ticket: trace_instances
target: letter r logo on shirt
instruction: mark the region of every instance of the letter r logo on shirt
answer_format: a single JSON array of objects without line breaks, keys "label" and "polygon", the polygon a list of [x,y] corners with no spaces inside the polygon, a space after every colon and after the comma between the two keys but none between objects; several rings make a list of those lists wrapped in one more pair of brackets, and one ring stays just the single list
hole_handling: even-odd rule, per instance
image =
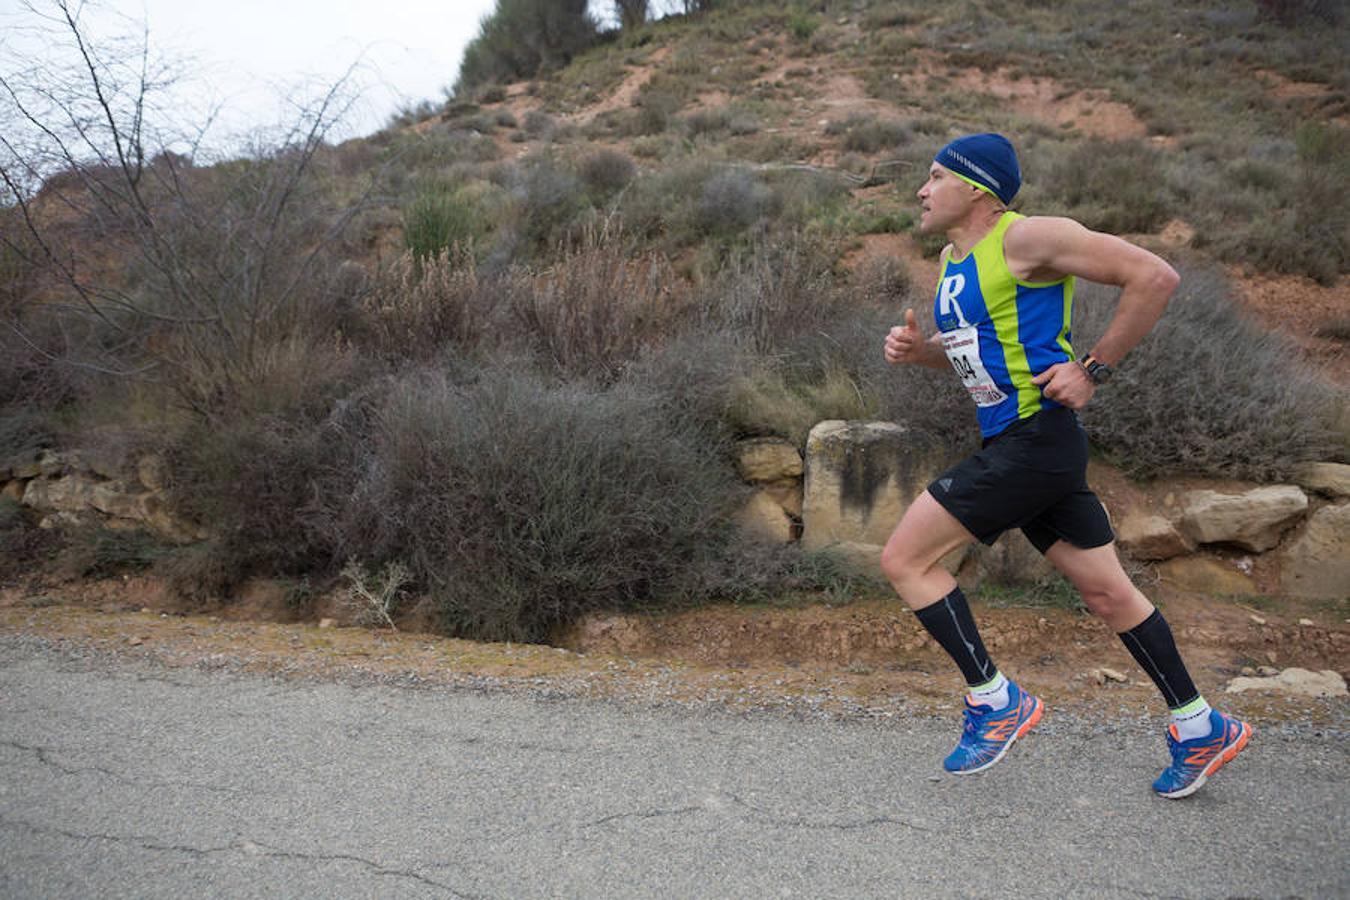
[{"label": "letter r logo on shirt", "polygon": [[970,324],[966,319],[956,299],[964,288],[965,276],[959,273],[943,279],[939,293],[939,307],[941,315],[949,315],[954,309],[960,327],[966,327]]}]

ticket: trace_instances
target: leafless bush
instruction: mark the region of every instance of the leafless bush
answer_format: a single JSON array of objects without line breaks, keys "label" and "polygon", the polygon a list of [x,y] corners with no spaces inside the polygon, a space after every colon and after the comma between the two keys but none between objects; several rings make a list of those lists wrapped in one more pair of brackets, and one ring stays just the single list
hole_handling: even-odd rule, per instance
[{"label": "leafless bush", "polygon": [[544,364],[568,376],[589,376],[611,381],[645,349],[679,330],[690,315],[689,295],[664,258],[653,253],[630,259],[624,254],[619,236],[595,231],[581,247],[532,278],[527,289],[511,291],[512,315],[516,330]]},{"label": "leafless bush", "polygon": [[412,578],[405,566],[396,561],[388,562],[378,574],[369,573],[357,560],[349,560],[339,575],[347,581],[348,606],[358,624],[367,626],[386,625],[392,630],[398,630],[393,618],[404,588]]},{"label": "leafless bush", "polygon": [[[1156,477],[1180,472],[1264,480],[1286,477],[1299,462],[1349,456],[1350,450],[1336,432],[1336,416],[1344,414],[1345,398],[1303,368],[1286,337],[1247,318],[1222,275],[1208,268],[1186,267],[1178,293],[1158,326],[1125,360],[1110,385],[1098,391],[1082,418],[1090,436],[1121,468],[1138,477]],[[1111,292],[1092,286],[1081,292],[1078,304],[1083,320],[1074,327],[1075,345],[1086,348],[1100,334],[1112,310]]]},{"label": "leafless bush", "polygon": [[449,346],[471,351],[492,344],[500,333],[502,309],[519,286],[509,276],[485,277],[480,274],[470,248],[462,246],[420,263],[407,253],[376,276],[373,286],[363,303],[359,339],[363,346],[381,358],[393,361],[401,359],[428,360]]},{"label": "leafless bush", "polygon": [[360,448],[360,464],[340,491],[328,492],[317,520],[342,554],[374,561],[402,559],[431,600],[447,632],[481,639],[544,640],[554,628],[590,610],[628,608],[684,595],[708,561],[727,552],[731,510],[739,495],[735,473],[709,450],[653,413],[654,399],[625,389],[596,389],[545,381],[517,371],[496,370],[458,381],[431,371],[410,375],[374,398],[344,428],[342,440]]},{"label": "leafless bush", "polygon": [[[10,124],[0,142],[0,183],[23,223],[21,238],[8,228],[0,233],[0,244],[60,282],[60,292],[42,304],[44,315],[66,322],[93,321],[106,339],[65,347],[58,357],[65,363],[109,373],[158,377],[191,407],[206,415],[229,401],[239,386],[255,381],[270,338],[294,336],[313,316],[307,305],[322,297],[323,253],[350,213],[328,209],[313,176],[315,159],[329,131],[348,103],[341,81],[313,103],[303,106],[288,134],[232,163],[199,169],[177,147],[194,148],[193,137],[156,128],[165,76],[145,43],[92,45],[76,8],[66,0],[51,0],[48,38],[69,48],[77,61],[72,69],[47,60],[0,76],[0,120]],[[11,330],[24,327],[11,316]]]}]

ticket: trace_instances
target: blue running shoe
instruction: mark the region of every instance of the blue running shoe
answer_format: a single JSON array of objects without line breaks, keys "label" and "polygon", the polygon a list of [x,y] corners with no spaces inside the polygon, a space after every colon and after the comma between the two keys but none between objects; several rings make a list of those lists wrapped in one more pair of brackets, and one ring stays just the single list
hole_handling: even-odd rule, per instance
[{"label": "blue running shoe", "polygon": [[1211,709],[1210,716],[1211,732],[1209,736],[1183,741],[1178,740],[1175,724],[1168,727],[1167,742],[1172,761],[1153,784],[1153,789],[1162,797],[1172,799],[1188,796],[1198,790],[1212,774],[1234,758],[1247,744],[1253,732],[1251,725]]},{"label": "blue running shoe", "polygon": [[1009,705],[1002,710],[994,710],[986,705],[973,705],[968,695],[966,701],[964,730],[956,747],[943,763],[944,769],[952,774],[965,775],[983,771],[1001,760],[1013,743],[1025,734],[1040,721],[1044,706],[1040,699],[1021,690],[1016,683],[1009,680]]}]

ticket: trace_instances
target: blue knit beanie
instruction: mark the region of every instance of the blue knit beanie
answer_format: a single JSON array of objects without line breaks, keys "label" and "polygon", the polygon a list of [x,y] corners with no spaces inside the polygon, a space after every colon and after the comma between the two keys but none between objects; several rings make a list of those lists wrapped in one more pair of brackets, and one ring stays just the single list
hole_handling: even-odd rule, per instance
[{"label": "blue knit beanie", "polygon": [[955,138],[934,157],[936,162],[968,181],[992,194],[1005,204],[1011,203],[1021,186],[1021,173],[1014,149],[1008,139],[999,134],[983,133]]}]

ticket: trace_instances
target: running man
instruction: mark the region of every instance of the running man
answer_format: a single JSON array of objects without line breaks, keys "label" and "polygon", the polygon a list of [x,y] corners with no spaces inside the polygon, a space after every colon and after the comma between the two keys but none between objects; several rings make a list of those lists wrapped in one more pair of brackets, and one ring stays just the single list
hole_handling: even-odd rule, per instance
[{"label": "running man", "polygon": [[[1070,218],[1023,216],[1007,209],[1021,185],[1020,168],[1011,142],[996,133],[958,137],[938,153],[918,194],[922,207],[920,231],[947,235],[934,307],[938,332],[925,341],[911,309],[885,339],[886,361],[955,369],[974,402],[983,438],[982,449],[935,479],[907,510],[882,552],[882,570],[924,627],[955,661],[969,685],[962,736],[943,766],[952,774],[971,774],[993,766],[1041,717],[1044,704],[999,671],[984,648],[964,594],[938,560],[975,539],[991,545],[1003,531],[1016,527],[1078,589],[1087,607],[1117,632],[1128,650],[1161,691],[1172,716],[1167,736],[1172,763],[1152,785],[1160,796],[1179,799],[1192,793],[1245,746],[1252,732],[1250,725],[1211,709],[1196,689],[1161,613],[1134,587],[1118,560],[1108,516],[1086,482],[1087,438],[1076,416],[1125,356],[1154,327],[1179,281],[1177,273],[1158,256],[1116,237],[1091,231]],[[1121,287],[1117,310],[1100,340],[1079,360],[1070,343],[1071,303],[1076,276]]]}]

